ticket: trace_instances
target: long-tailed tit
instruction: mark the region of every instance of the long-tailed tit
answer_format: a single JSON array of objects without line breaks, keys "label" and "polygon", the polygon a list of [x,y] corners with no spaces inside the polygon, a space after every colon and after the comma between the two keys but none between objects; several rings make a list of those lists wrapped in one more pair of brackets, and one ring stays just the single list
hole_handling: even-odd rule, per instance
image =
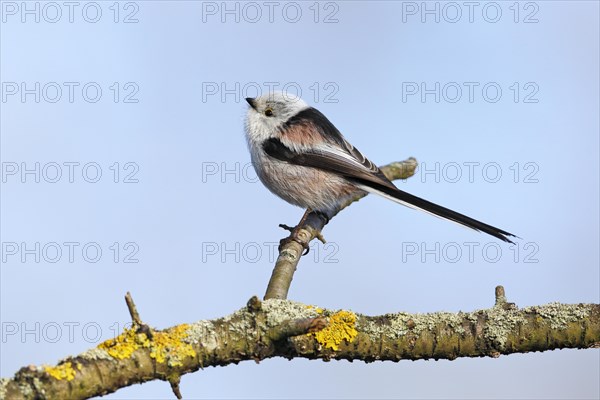
[{"label": "long-tailed tit", "polygon": [[421,210],[434,215],[489,234],[506,242],[513,243],[509,238],[515,235],[400,190],[386,178],[379,168],[365,157],[345,139],[335,126],[320,112],[300,99],[282,92],[274,92],[255,98],[246,98],[250,106],[247,113],[245,130],[253,164],[259,178],[270,191],[290,203],[328,216],[345,200],[356,195],[358,190],[377,194],[408,207]]}]

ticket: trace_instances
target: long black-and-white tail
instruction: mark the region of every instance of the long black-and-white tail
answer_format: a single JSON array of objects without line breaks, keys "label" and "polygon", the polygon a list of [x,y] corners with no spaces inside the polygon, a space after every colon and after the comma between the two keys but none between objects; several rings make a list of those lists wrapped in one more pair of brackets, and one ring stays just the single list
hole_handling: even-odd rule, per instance
[{"label": "long black-and-white tail", "polygon": [[508,243],[515,243],[508,238],[510,237],[516,237],[515,235],[490,225],[484,223],[449,209],[423,199],[403,191],[394,187],[390,187],[371,182],[362,181],[357,183],[360,188],[370,193],[374,193],[411,208],[420,210],[431,214],[460,224],[475,230],[484,232]]}]

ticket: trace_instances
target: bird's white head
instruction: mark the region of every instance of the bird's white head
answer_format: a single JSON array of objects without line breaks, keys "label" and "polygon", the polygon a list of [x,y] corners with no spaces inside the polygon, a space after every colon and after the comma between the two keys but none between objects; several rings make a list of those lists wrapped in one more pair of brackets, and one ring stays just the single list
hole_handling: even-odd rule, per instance
[{"label": "bird's white head", "polygon": [[246,117],[246,132],[250,141],[261,142],[269,138],[276,136],[281,126],[291,118],[303,110],[309,107],[307,103],[298,97],[288,93],[279,91],[274,91],[256,98],[245,98],[249,105]]}]

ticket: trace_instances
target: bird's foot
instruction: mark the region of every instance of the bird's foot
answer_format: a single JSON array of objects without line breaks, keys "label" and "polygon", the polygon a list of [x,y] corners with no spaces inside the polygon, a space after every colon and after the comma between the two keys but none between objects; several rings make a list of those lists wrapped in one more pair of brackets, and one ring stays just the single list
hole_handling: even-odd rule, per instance
[{"label": "bird's foot", "polygon": [[297,227],[290,227],[284,224],[279,224],[280,227],[291,232],[290,236],[280,240],[280,243],[278,249],[280,253],[285,245],[293,241],[299,244],[303,247],[304,251],[302,255],[308,254],[310,250],[308,241],[304,239],[299,236]]},{"label": "bird's foot", "polygon": [[280,253],[284,246],[293,241],[294,242],[298,243],[303,247],[304,251],[302,254],[303,256],[309,253],[310,250],[309,243],[297,237],[297,236],[293,234],[281,240],[280,239],[280,243],[278,249]]}]

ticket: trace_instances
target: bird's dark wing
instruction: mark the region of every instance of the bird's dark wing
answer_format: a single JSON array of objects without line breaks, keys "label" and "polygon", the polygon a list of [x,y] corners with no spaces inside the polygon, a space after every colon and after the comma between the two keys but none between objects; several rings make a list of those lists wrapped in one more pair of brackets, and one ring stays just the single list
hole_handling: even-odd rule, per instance
[{"label": "bird's dark wing", "polygon": [[[282,131],[282,140],[274,138],[267,140],[263,143],[263,149],[268,155],[277,159],[291,164],[314,168],[335,173],[344,177],[360,188],[368,192],[375,193],[408,207],[421,210],[441,218],[449,220],[479,231],[484,232],[506,242],[513,243],[508,237],[516,236],[510,233],[403,191],[399,189],[385,177],[379,168],[360,153],[355,147],[348,143],[334,125],[322,114],[313,107],[300,112],[297,116],[290,119]],[[294,150],[294,146],[285,144],[284,140],[288,143],[302,143],[300,151]]]},{"label": "bird's dark wing", "polygon": [[325,145],[301,152],[296,152],[276,138],[267,139],[263,144],[263,149],[265,153],[274,158],[296,165],[315,168],[335,173],[350,179],[354,179],[392,188],[396,188],[375,165],[371,163],[367,164],[337,147]]},{"label": "bird's dark wing", "polygon": [[304,157],[304,161],[313,163],[313,167],[323,169],[336,168],[335,172],[348,176],[356,176],[367,180],[371,180],[390,187],[395,187],[375,165],[345,139],[336,127],[316,108],[308,107],[289,119],[280,130],[282,137],[280,143],[284,145],[288,144],[288,148],[293,148],[292,143],[299,143],[313,150],[296,155]]},{"label": "bird's dark wing", "polygon": [[380,173],[378,167],[369,160],[345,139],[333,123],[330,122],[325,115],[315,108],[310,107],[303,110],[288,120],[282,129],[284,140],[291,135],[295,143],[301,143],[303,139],[307,137],[307,132],[318,132],[318,137],[309,145],[319,145],[323,142],[334,147],[338,147],[354,159],[353,161],[360,163],[367,169],[375,173]]}]

